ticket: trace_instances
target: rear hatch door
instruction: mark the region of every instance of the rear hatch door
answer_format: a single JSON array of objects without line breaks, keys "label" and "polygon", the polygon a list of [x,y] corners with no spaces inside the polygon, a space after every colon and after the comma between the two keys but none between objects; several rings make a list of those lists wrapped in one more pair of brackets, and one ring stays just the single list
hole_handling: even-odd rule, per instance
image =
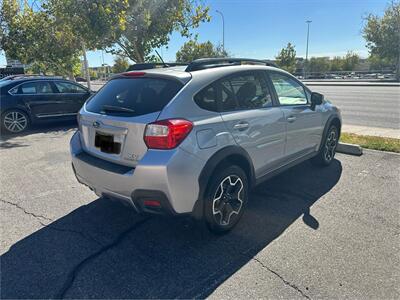
[{"label": "rear hatch door", "polygon": [[79,124],[83,146],[85,151],[98,157],[110,161],[129,166],[135,166],[139,162],[146,152],[147,148],[143,138],[145,130],[147,124],[156,121],[160,112],[173,98],[184,85],[177,80],[142,76],[138,77],[122,76],[111,80],[100,90],[93,96],[89,100],[84,106],[79,115]]}]

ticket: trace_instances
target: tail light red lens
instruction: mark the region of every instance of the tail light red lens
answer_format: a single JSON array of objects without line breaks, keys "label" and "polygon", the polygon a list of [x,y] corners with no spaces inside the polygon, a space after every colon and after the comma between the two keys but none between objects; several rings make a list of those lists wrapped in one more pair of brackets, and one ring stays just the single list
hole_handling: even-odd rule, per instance
[{"label": "tail light red lens", "polygon": [[161,207],[161,203],[157,200],[144,200],[143,204],[145,205],[143,206],[153,207],[157,207],[157,208]]},{"label": "tail light red lens", "polygon": [[121,74],[128,77],[140,77],[145,75],[147,73],[143,72],[136,72],[130,71],[132,72],[125,72]]},{"label": "tail light red lens", "polygon": [[172,149],[176,147],[183,141],[193,128],[193,124],[189,121],[182,119],[168,119],[151,123],[147,125],[145,131],[144,140],[146,144],[149,149]]}]

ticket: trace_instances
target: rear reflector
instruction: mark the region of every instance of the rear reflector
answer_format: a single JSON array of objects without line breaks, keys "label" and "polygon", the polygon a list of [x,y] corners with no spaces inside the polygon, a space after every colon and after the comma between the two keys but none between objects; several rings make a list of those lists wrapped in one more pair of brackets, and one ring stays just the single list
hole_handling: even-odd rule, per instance
[{"label": "rear reflector", "polygon": [[143,72],[126,72],[124,73],[121,74],[128,77],[140,77],[145,75],[147,73]]},{"label": "rear reflector", "polygon": [[151,123],[146,126],[144,140],[146,144],[149,149],[172,149],[176,147],[183,141],[193,128],[193,124],[189,121],[182,119],[168,119]]},{"label": "rear reflector", "polygon": [[159,201],[155,200],[144,200],[143,204],[145,205],[143,206],[152,207],[161,207],[161,205]]}]

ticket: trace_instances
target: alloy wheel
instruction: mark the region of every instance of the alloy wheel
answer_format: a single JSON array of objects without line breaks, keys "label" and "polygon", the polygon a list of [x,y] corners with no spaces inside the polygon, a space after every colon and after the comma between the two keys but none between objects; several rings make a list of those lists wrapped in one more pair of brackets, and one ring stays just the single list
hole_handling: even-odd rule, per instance
[{"label": "alloy wheel", "polygon": [[217,223],[224,226],[229,225],[233,215],[238,215],[241,209],[243,204],[242,193],[244,185],[242,181],[239,176],[234,175],[230,175],[223,179],[218,187],[213,200],[212,209],[214,218]]},{"label": "alloy wheel", "polygon": [[328,135],[326,140],[325,145],[324,157],[327,162],[330,162],[333,158],[334,157],[337,144],[337,133],[335,129],[333,128],[332,128]]},{"label": "alloy wheel", "polygon": [[27,118],[23,113],[16,111],[13,111],[6,113],[5,117],[4,115],[3,123],[5,127],[9,132],[16,133],[20,132],[26,129],[28,122]]}]

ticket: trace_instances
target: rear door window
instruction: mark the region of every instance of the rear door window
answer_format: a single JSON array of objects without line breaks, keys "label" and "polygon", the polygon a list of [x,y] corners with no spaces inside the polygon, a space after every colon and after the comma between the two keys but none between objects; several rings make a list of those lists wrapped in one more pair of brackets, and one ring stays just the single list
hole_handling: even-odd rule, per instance
[{"label": "rear door window", "polygon": [[165,106],[177,93],[183,87],[182,83],[172,80],[153,78],[118,78],[110,81],[90,99],[85,108],[90,112],[111,115],[136,116],[161,111]]},{"label": "rear door window", "polygon": [[194,98],[195,102],[202,108],[210,111],[223,112],[254,109],[264,108],[272,106],[272,97],[265,75],[261,72],[246,72],[246,73],[234,75],[217,81],[200,91]]},{"label": "rear door window", "polygon": [[268,86],[265,76],[260,72],[254,72],[243,75],[235,76],[229,80],[233,90],[237,103],[238,107],[242,110],[263,108],[272,106],[272,97],[270,92]]},{"label": "rear door window", "polygon": [[57,82],[56,80],[55,84],[57,88],[60,93],[86,93],[86,90],[83,88],[77,85],[71,83],[65,82]]},{"label": "rear door window", "polygon": [[25,83],[21,85],[18,87],[13,88],[10,92],[12,94],[52,94],[53,90],[50,83],[45,81],[37,81],[35,82],[31,82]]}]

